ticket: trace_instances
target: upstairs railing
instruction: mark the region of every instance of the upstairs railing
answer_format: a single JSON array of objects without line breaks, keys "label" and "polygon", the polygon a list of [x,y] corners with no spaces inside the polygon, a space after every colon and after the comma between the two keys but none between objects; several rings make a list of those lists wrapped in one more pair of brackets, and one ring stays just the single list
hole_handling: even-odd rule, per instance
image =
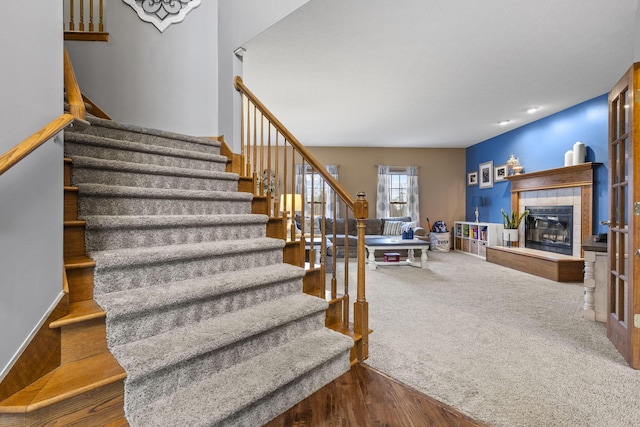
[{"label": "upstairs railing", "polygon": [[[235,87],[242,95],[241,154],[244,164],[242,175],[254,178],[254,195],[266,198],[269,217],[286,217],[288,221],[287,242],[297,243],[304,249],[306,269],[319,269],[329,300],[342,299],[342,329],[348,329],[353,317],[353,332],[361,336],[361,340],[356,343],[357,357],[361,361],[368,357],[368,306],[365,289],[365,220],[368,216],[368,205],[364,193],[359,193],[355,199],[346,191],[334,177],[258,99],[244,84],[240,77],[235,77]],[[357,294],[352,317],[350,311],[350,270],[354,265]]]},{"label": "upstairs railing", "polygon": [[65,40],[100,41],[108,41],[108,34],[105,30],[104,17],[104,4],[103,0],[63,0],[64,10],[64,20],[63,27]]}]

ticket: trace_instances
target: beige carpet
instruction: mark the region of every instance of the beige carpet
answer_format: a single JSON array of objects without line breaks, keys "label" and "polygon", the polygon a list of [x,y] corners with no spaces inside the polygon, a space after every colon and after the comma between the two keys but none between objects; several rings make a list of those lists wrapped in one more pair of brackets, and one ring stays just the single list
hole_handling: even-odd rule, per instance
[{"label": "beige carpet", "polygon": [[429,252],[429,270],[407,267],[381,267],[374,271],[367,270],[367,298],[370,304],[370,326],[375,331],[371,336],[369,365],[450,405],[475,418],[495,426],[640,426],[640,372],[631,369],[606,338],[605,324],[584,321],[581,316],[583,288],[580,284],[562,284],[488,263],[481,259],[460,253]]}]

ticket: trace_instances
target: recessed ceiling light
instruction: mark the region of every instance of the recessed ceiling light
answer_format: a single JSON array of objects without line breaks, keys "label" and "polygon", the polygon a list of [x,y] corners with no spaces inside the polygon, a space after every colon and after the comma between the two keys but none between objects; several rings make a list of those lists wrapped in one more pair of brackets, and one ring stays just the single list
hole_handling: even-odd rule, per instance
[{"label": "recessed ceiling light", "polygon": [[498,125],[504,126],[510,123],[512,121],[510,120],[504,120],[497,123],[500,124]]},{"label": "recessed ceiling light", "polygon": [[541,108],[538,106],[533,106],[528,109],[527,108],[527,113],[531,114],[536,112]]}]

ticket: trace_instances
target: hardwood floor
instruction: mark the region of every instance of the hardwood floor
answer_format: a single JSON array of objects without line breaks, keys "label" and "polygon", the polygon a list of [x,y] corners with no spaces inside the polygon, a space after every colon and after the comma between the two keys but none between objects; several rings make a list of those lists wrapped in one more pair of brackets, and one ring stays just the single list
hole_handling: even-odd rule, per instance
[{"label": "hardwood floor", "polygon": [[264,427],[311,426],[315,427],[332,426],[359,426],[420,427],[425,426],[460,427],[485,426],[450,407],[434,399],[400,383],[364,364],[356,364],[346,373],[269,423]]}]

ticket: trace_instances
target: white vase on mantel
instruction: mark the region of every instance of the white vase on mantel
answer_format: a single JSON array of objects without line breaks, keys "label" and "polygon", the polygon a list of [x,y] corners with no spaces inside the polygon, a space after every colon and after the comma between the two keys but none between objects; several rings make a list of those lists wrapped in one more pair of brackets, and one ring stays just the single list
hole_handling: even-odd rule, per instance
[{"label": "white vase on mantel", "polygon": [[518,229],[504,229],[503,232],[503,244],[507,244],[505,245],[509,247],[511,242],[518,242],[519,238],[519,236]]}]

